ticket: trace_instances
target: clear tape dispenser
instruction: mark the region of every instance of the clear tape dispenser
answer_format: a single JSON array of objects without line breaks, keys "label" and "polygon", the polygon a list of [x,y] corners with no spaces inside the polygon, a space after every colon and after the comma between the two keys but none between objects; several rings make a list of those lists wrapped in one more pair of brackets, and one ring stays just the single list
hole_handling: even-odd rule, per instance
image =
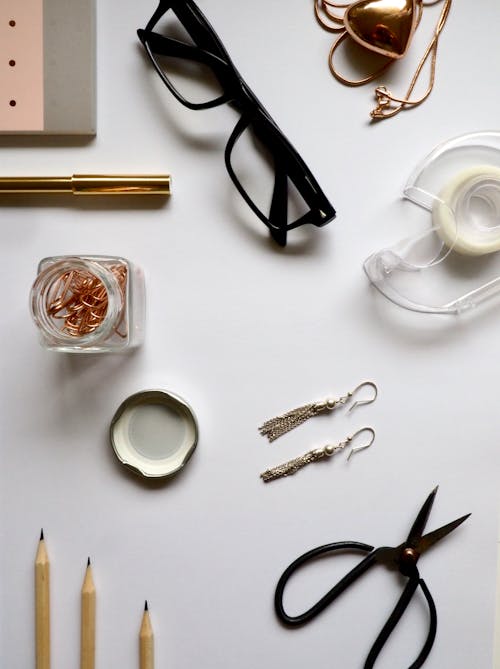
[{"label": "clear tape dispenser", "polygon": [[455,138],[438,146],[417,166],[404,188],[404,197],[430,213],[429,226],[421,233],[371,255],[364,263],[364,269],[371,283],[386,297],[397,305],[418,312],[444,314],[457,314],[472,308],[500,292],[500,131],[472,133]]}]

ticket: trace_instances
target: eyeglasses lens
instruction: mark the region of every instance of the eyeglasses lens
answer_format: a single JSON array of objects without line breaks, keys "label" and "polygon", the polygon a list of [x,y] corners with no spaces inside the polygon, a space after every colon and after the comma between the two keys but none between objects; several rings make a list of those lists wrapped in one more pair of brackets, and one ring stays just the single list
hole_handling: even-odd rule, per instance
[{"label": "eyeglasses lens", "polygon": [[[275,184],[276,172],[275,162],[272,152],[261,142],[253,125],[249,125],[236,141],[231,152],[230,160],[236,179],[254,205],[265,219],[269,218],[271,205]],[[287,216],[288,224],[292,223],[308,211],[309,208],[289,178],[287,184]]]},{"label": "eyeglasses lens", "polygon": [[[209,66],[187,58],[158,54],[152,44],[150,50],[153,59],[157,68],[182,98],[193,104],[204,104],[217,99],[223,94],[222,86]],[[173,12],[169,10],[154,28],[155,32],[189,46],[195,46],[193,41]]]}]

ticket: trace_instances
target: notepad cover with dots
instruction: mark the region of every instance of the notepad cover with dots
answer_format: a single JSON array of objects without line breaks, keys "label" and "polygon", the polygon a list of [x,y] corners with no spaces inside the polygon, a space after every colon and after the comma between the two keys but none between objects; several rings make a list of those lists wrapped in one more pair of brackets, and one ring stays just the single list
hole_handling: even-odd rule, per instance
[{"label": "notepad cover with dots", "polygon": [[94,135],[96,131],[95,15],[95,0],[0,0],[0,134],[33,134]]}]

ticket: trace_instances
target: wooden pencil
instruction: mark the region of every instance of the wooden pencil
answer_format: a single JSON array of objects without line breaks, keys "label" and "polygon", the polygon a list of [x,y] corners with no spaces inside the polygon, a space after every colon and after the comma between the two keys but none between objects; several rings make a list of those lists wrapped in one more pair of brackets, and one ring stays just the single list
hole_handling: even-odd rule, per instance
[{"label": "wooden pencil", "polygon": [[154,669],[154,639],[147,602],[146,600],[141,625],[139,638],[140,640],[140,669]]},{"label": "wooden pencil", "polygon": [[42,528],[35,561],[35,623],[36,645],[36,669],[50,669],[50,566],[44,538],[43,530]]},{"label": "wooden pencil", "polygon": [[80,669],[94,669],[95,665],[95,638],[96,616],[96,591],[93,579],[91,564],[89,557],[81,591],[81,642]]}]

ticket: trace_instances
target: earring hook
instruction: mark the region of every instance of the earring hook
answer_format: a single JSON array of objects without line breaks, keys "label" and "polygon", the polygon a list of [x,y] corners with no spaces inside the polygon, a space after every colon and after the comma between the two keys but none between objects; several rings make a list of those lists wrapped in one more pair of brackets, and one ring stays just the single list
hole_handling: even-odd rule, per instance
[{"label": "earring hook", "polygon": [[365,449],[371,446],[375,439],[375,431],[370,427],[365,427],[360,429],[353,434],[347,438],[346,442],[349,443],[357,436],[364,432],[369,432],[371,435],[371,439],[367,444],[360,446],[352,447],[346,459],[349,460],[353,454],[357,452]]},{"label": "earring hook", "polygon": [[371,403],[375,401],[377,397],[378,393],[378,389],[375,383],[371,381],[365,381],[358,385],[350,394],[351,398],[360,390],[364,387],[368,386],[372,388],[374,392],[373,397],[369,399],[358,400],[353,403],[348,410],[348,413],[358,406],[366,405]]}]

